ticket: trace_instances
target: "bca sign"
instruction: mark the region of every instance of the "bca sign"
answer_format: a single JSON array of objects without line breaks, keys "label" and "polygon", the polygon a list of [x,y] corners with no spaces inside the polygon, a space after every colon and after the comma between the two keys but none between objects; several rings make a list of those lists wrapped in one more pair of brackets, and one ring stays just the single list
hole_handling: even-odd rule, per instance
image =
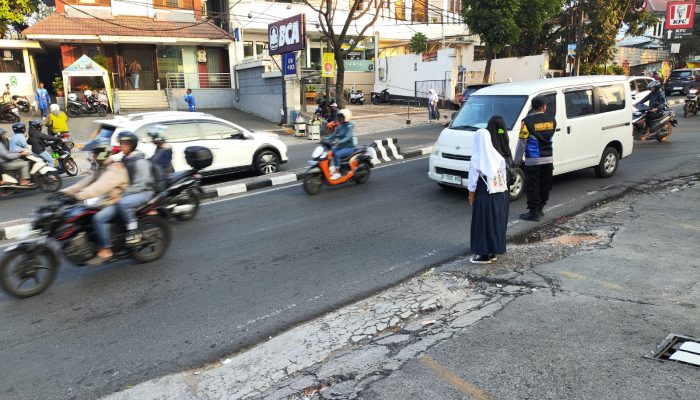
[{"label": "bca sign", "polygon": [[305,19],[305,15],[301,14],[268,25],[269,54],[271,55],[291,52],[304,49],[306,44]]},{"label": "bca sign", "polygon": [[695,0],[684,1],[672,1],[667,4],[666,21],[665,26],[667,30],[686,29],[692,29],[693,27],[695,10]]}]

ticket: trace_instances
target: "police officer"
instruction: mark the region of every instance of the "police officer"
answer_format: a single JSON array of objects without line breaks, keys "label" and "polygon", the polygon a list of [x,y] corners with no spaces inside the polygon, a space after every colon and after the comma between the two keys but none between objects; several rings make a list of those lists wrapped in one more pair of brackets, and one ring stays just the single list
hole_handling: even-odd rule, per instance
[{"label": "police officer", "polygon": [[553,160],[553,138],[556,128],[556,121],[554,117],[547,114],[547,105],[544,97],[535,97],[531,102],[531,113],[522,120],[521,129],[514,159],[517,165],[525,155],[525,184],[528,212],[520,215],[521,220],[538,221],[544,216],[543,210],[548,200],[552,184]]}]

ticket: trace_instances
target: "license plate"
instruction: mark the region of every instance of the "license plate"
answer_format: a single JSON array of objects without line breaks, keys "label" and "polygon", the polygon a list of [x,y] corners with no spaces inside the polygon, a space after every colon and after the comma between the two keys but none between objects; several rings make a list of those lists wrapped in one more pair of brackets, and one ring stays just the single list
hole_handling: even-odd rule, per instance
[{"label": "license plate", "polygon": [[462,181],[462,179],[460,176],[456,176],[447,174],[442,174],[442,181],[448,183],[459,185],[461,185]]},{"label": "license plate", "polygon": [[673,90],[681,90],[684,88],[680,87],[674,87]]}]

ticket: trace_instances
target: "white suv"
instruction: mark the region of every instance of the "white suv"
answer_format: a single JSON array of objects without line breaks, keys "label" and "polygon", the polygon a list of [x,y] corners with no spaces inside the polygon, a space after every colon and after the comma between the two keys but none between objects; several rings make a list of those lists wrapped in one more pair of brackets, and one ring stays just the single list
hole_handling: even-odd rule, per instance
[{"label": "white suv", "polygon": [[139,137],[138,149],[150,158],[155,149],[148,134],[149,128],[156,125],[163,125],[167,128],[163,134],[173,149],[173,166],[176,171],[189,169],[184,156],[184,149],[189,146],[201,146],[209,148],[214,156],[212,165],[203,171],[203,175],[215,175],[249,170],[262,175],[278,172],[279,165],[288,162],[287,147],[276,134],[265,132],[253,132],[227,121],[205,113],[177,112],[151,112],[116,117],[112,119],[95,121],[99,126],[96,137],[109,139],[113,147],[119,146],[118,136],[121,131],[132,131]]}]

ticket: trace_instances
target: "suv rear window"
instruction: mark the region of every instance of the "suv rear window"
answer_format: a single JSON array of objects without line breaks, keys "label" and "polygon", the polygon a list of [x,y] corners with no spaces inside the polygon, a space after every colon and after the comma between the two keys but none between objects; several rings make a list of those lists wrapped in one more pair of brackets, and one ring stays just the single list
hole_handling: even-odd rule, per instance
[{"label": "suv rear window", "polygon": [[673,71],[670,76],[671,77],[677,78],[682,77],[688,77],[691,75],[691,71]]}]

